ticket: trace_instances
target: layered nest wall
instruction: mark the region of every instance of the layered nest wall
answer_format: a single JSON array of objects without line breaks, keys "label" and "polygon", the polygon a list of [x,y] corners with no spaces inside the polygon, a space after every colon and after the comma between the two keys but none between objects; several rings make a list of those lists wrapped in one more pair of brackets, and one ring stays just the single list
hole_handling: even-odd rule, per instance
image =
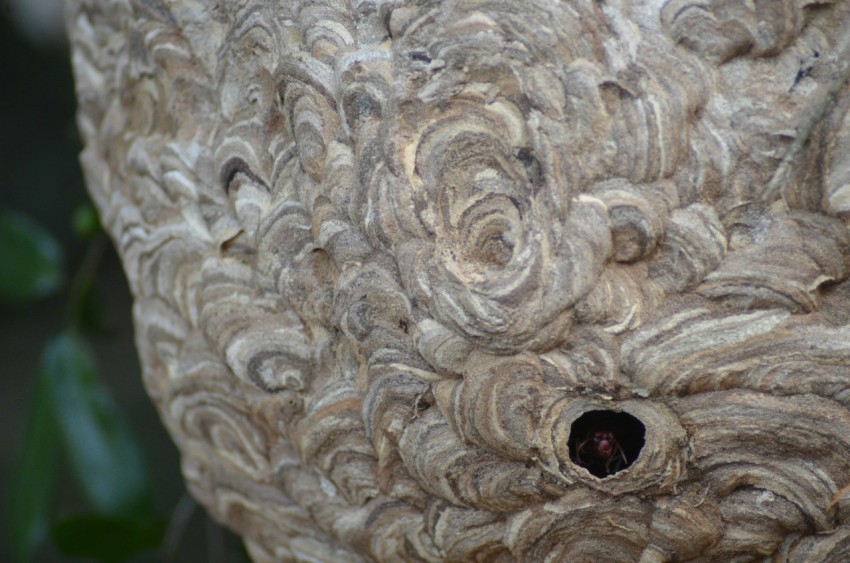
[{"label": "layered nest wall", "polygon": [[238,530],[256,561],[749,561],[850,561],[850,286],[850,66],[850,4],[842,1],[648,0],[338,1],[73,0],[69,12],[87,182],[124,262],[135,299],[134,315],[145,382],[183,456],[183,472],[192,492],[214,516]]}]

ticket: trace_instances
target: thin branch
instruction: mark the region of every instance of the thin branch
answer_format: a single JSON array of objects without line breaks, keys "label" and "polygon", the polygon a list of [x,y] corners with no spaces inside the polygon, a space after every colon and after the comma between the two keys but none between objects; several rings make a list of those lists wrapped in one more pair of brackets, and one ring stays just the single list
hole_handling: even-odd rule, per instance
[{"label": "thin branch", "polygon": [[163,544],[163,561],[167,563],[176,561],[176,557],[187,528],[197,504],[194,500],[188,493],[184,492],[183,496],[179,500],[172,514]]}]

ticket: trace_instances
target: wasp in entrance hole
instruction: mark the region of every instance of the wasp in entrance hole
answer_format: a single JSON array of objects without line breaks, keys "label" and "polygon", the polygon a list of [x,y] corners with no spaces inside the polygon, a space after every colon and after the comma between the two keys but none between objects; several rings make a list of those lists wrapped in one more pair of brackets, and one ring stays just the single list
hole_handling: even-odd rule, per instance
[{"label": "wasp in entrance hole", "polygon": [[576,445],[576,460],[578,464],[590,470],[595,475],[602,473],[606,476],[615,473],[629,464],[627,457],[614,432],[607,429],[593,429],[588,431],[586,437]]}]

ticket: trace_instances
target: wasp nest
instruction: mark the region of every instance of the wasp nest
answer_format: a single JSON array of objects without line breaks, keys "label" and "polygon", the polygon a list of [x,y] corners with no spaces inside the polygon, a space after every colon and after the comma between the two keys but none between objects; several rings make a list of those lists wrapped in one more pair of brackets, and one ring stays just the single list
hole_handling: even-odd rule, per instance
[{"label": "wasp nest", "polygon": [[69,12],[87,182],[122,257],[135,299],[134,315],[146,386],[183,455],[183,472],[194,495],[219,519],[239,531],[256,561],[749,561],[850,561],[850,230],[850,3],[838,0],[632,0],[311,1],[73,0]]}]

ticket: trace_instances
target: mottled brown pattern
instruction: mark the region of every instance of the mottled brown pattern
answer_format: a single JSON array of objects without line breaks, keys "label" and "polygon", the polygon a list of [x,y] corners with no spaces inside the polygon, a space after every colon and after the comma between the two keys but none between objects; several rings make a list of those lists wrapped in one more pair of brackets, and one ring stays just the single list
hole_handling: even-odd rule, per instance
[{"label": "mottled brown pattern", "polygon": [[[845,0],[576,0],[408,0],[223,0],[70,0],[68,11],[88,185],[123,259],[135,299],[134,313],[145,382],[183,456],[183,472],[192,492],[215,517],[237,529],[256,561],[762,561],[850,561],[850,230],[850,4]],[[643,424],[644,443],[635,459],[600,460],[601,478],[587,470],[587,435],[570,436],[591,410],[627,413]]]}]

